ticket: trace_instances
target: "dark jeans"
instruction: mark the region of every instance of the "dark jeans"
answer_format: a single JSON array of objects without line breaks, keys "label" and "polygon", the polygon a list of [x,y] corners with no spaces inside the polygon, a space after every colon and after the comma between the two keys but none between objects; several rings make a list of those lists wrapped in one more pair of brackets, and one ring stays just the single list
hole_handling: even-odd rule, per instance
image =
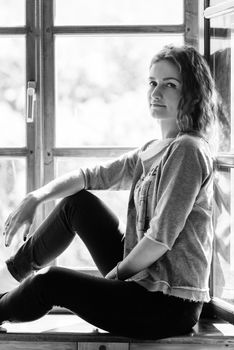
[{"label": "dark jeans", "polygon": [[23,280],[19,287],[10,292],[3,295],[0,300],[0,322],[6,321],[21,322],[34,320],[44,315],[56,305],[67,308],[90,323],[100,328],[119,335],[138,338],[149,338],[153,339],[185,333],[192,329],[199,317],[203,304],[165,295],[159,292],[150,292],[136,283],[127,281],[109,280],[102,277],[94,277],[71,269],[52,266],[33,276],[32,271],[39,270],[64,251],[77,233],[85,243],[102,275],[110,271],[123,256],[123,245],[122,234],[119,230],[118,219],[97,197],[84,190],[74,195],[66,198],[59,203],[55,209],[29,239],[7,263],[9,270],[16,279]]}]

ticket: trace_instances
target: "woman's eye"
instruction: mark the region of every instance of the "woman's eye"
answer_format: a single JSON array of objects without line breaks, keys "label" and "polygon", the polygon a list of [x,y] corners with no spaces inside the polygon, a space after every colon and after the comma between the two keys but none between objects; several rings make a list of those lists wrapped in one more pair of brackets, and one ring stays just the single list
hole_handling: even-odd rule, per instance
[{"label": "woman's eye", "polygon": [[157,86],[157,83],[154,81],[149,81],[149,85],[153,87]]},{"label": "woman's eye", "polygon": [[169,82],[168,81],[167,86],[172,88],[176,88],[176,84]]}]

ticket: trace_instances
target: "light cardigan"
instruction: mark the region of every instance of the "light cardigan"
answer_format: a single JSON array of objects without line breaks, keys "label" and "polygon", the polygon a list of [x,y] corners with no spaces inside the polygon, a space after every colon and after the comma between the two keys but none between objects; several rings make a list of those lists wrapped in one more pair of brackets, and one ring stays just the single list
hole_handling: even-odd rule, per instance
[{"label": "light cardigan", "polygon": [[210,300],[208,283],[211,263],[213,235],[212,216],[213,181],[213,161],[208,142],[197,134],[179,134],[176,138],[156,141],[146,144],[143,148],[130,152],[115,160],[92,168],[83,169],[87,189],[113,189],[117,190],[130,189],[125,240],[124,257],[129,253],[144,235],[154,242],[165,245],[168,249],[164,255],[147,268],[131,278],[150,291],[160,291],[167,294],[191,300],[208,302]]}]

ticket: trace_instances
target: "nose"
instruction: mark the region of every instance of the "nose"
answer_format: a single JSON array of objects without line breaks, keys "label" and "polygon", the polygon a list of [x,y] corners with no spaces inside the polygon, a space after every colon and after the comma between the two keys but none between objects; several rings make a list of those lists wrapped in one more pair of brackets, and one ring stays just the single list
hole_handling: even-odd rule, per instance
[{"label": "nose", "polygon": [[155,100],[157,100],[161,98],[162,96],[162,92],[160,84],[157,84],[157,86],[155,86],[151,93],[151,98]]}]

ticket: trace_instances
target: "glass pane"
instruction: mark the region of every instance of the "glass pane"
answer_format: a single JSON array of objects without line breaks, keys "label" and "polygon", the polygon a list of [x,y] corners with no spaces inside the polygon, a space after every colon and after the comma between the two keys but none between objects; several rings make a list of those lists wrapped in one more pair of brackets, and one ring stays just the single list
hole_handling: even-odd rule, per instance
[{"label": "glass pane", "polygon": [[219,172],[216,175],[215,184],[215,235],[214,248],[213,271],[213,280],[214,296],[221,298],[233,304],[234,306],[234,219],[234,169],[227,169]]},{"label": "glass pane", "polygon": [[151,58],[164,45],[168,43],[182,44],[185,40],[182,35],[166,36],[111,37],[56,37],[56,85],[57,89],[56,128],[56,147],[102,146],[137,146],[152,138],[159,137],[159,130],[149,114],[147,102],[148,78],[148,70]]},{"label": "glass pane", "polygon": [[210,0],[210,6],[213,6],[218,5],[222,2],[225,2],[222,0]]},{"label": "glass pane", "polygon": [[165,24],[183,24],[183,0],[146,0],[148,1],[140,0],[88,0],[67,0],[66,2],[63,0],[56,0],[55,21],[56,25],[112,25],[129,24],[127,25],[148,24],[156,25]]},{"label": "glass pane", "polygon": [[22,147],[26,145],[25,106],[25,74],[26,76],[25,67],[25,37],[0,37],[0,48],[1,46],[0,55],[0,147]]},{"label": "glass pane", "polygon": [[233,33],[232,35],[233,18],[229,15],[227,16],[220,16],[215,18],[210,21],[211,25],[211,40],[210,44],[211,52],[210,64],[213,75],[215,79],[217,89],[219,93],[221,101],[218,115],[219,119],[219,133],[218,137],[219,151],[226,152],[233,148],[233,129],[231,117],[233,106],[233,74],[231,74],[233,67],[232,51]]},{"label": "glass pane", "polygon": [[[59,265],[68,266],[74,266],[78,268],[91,268],[95,267],[91,257],[87,249],[81,239],[77,236],[72,243],[67,249],[57,260]],[[119,218],[121,223],[121,227],[124,227],[126,223],[127,207],[129,191],[93,191],[93,193],[106,203],[113,211]],[[69,171],[94,165],[109,159],[91,158],[56,158],[55,161],[56,167],[56,171],[55,176],[59,176]]]},{"label": "glass pane", "polygon": [[[15,208],[18,204],[24,197],[26,193],[26,158],[10,158],[0,157],[0,199],[1,197],[0,206],[0,233],[2,233],[4,228],[4,224],[8,216]],[[4,238],[2,234],[0,234],[0,251],[1,261],[3,261],[10,257],[13,252],[23,243],[22,238],[20,234],[15,238],[12,244],[9,248],[6,248],[4,242]]]},{"label": "glass pane", "polygon": [[25,0],[0,0],[0,27],[5,26],[9,27],[10,26],[16,26],[25,25]]}]

